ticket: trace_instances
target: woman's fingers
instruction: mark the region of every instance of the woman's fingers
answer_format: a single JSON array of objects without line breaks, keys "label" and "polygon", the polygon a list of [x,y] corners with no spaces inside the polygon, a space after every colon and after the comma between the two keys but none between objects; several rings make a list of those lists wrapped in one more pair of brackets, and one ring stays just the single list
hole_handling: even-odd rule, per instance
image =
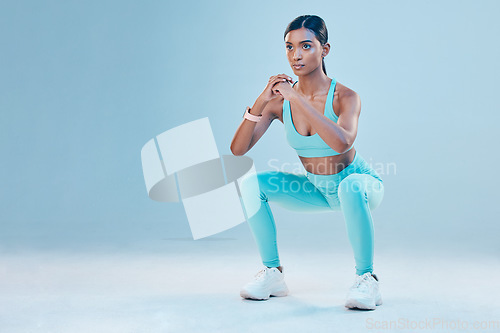
[{"label": "woman's fingers", "polygon": [[288,81],[285,79],[280,79],[282,80],[277,80],[279,81],[275,82],[272,88],[272,90],[276,93],[280,92],[279,91],[278,84],[280,83],[284,83]]},{"label": "woman's fingers", "polygon": [[279,89],[276,89],[275,86],[279,83],[287,82],[292,83],[293,81],[291,77],[285,74],[279,74],[277,75],[271,76],[268,83],[268,87],[271,89],[272,93],[278,95],[282,95],[279,93]]},{"label": "woman's fingers", "polygon": [[269,82],[270,82],[278,78],[279,79],[286,79],[288,81],[293,82],[293,79],[289,76],[285,74],[277,74],[279,75],[272,76],[270,77]]},{"label": "woman's fingers", "polygon": [[282,74],[274,77],[271,81],[273,85],[279,82],[293,82],[293,81],[289,76]]}]

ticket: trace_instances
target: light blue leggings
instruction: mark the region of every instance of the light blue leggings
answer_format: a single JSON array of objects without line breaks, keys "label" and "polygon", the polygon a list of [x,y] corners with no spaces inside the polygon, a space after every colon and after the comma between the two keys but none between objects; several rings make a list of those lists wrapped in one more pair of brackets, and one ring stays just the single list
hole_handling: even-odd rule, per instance
[{"label": "light blue leggings", "polygon": [[241,182],[240,189],[248,223],[255,239],[264,265],[270,267],[279,267],[280,263],[277,246],[276,229],[275,222],[268,202],[274,202],[288,210],[304,212],[342,211],[346,225],[349,240],[354,252],[356,273],[360,275],[373,270],[374,235],[371,211],[380,205],[384,192],[383,180],[367,163],[356,150],[354,161],[338,173],[331,175],[323,175],[313,174],[306,171],[302,174],[279,171],[266,171],[255,173]]}]

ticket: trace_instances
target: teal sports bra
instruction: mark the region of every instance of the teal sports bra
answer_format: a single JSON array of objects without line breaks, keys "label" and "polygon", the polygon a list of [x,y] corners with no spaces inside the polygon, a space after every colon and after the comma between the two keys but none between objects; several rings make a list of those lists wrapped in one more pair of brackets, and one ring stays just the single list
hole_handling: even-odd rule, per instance
[{"label": "teal sports bra", "polygon": [[[304,157],[322,157],[338,155],[340,154],[327,145],[317,132],[313,135],[305,136],[298,133],[293,123],[290,107],[290,102],[286,98],[283,102],[283,120],[285,131],[287,141],[291,147],[295,149],[298,155]],[[337,123],[339,117],[334,113],[333,106],[333,102],[334,92],[336,84],[336,80],[332,78],[325,105],[324,112],[325,116]],[[297,81],[291,86],[293,87],[298,81]],[[352,149],[353,145],[348,149]]]}]

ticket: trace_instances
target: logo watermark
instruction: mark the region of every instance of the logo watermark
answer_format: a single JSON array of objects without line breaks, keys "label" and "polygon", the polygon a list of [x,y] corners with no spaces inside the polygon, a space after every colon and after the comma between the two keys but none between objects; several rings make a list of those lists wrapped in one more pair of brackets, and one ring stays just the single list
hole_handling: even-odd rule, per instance
[{"label": "logo watermark", "polygon": [[[296,197],[306,194],[306,201],[311,192],[319,190],[324,196],[337,202],[337,197],[352,192],[361,193],[376,206],[383,196],[383,181],[381,176],[392,172],[396,174],[396,163],[386,165],[379,163],[373,167],[360,156],[348,165],[337,164],[333,165],[338,172],[331,172],[332,165],[328,165],[326,161],[313,164],[282,163],[279,167],[277,158],[268,161],[269,170],[257,172],[252,159],[246,156],[219,155],[215,139],[207,116],[170,129],[154,137],[145,143],[141,150],[141,159],[144,179],[148,196],[155,201],[164,202],[182,202],[194,239],[206,237],[229,229],[249,219],[259,211],[263,198],[268,194],[277,193],[290,194]],[[293,166],[293,173],[280,171]],[[313,174],[305,170],[314,170]],[[379,193],[372,197],[370,193]]]},{"label": "logo watermark", "polygon": [[476,330],[496,330],[500,329],[500,320],[460,320],[462,319],[451,320],[443,318],[426,318],[417,320],[402,317],[395,320],[377,320],[373,318],[367,318],[365,323],[367,329],[384,330],[392,330],[396,329],[405,330],[461,330],[465,331]]},{"label": "logo watermark", "polygon": [[[272,170],[285,172],[298,173],[302,173],[308,169],[313,169],[317,170],[317,173],[331,173],[332,169],[332,165],[325,160],[319,162],[311,163],[313,162],[308,163],[294,162],[295,163],[286,162],[282,162],[278,159],[268,159],[267,166]],[[371,158],[366,161],[366,165],[380,175],[397,175],[397,162],[388,162],[384,163],[380,162],[373,163]],[[348,167],[351,164],[340,163],[336,163],[335,166],[337,170],[342,170]]]},{"label": "logo watermark", "polygon": [[[295,193],[304,192],[309,193],[318,189],[325,195],[334,195],[338,194],[340,185],[343,192],[378,192],[383,191],[383,180],[381,175],[397,174],[397,166],[395,162],[385,163],[377,163],[373,166],[364,159],[360,158],[344,166],[343,163],[336,163],[335,167],[337,171],[332,173],[332,165],[325,160],[315,163],[303,164],[299,162],[292,163],[288,162],[281,162],[277,159],[272,159],[268,160],[267,165],[270,170],[258,173],[261,179],[260,183],[265,184],[267,193]],[[310,173],[306,169],[314,169],[316,173]],[[316,188],[310,187],[311,183]]]}]

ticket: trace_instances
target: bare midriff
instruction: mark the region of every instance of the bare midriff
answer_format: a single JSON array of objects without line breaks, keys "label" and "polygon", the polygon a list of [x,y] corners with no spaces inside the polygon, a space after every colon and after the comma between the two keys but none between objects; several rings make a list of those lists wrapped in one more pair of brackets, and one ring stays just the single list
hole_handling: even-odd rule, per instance
[{"label": "bare midriff", "polygon": [[345,168],[351,164],[354,159],[355,151],[354,147],[343,154],[331,156],[321,157],[305,157],[299,156],[299,160],[300,159],[306,171],[315,174],[326,175],[335,174],[341,172]]}]

